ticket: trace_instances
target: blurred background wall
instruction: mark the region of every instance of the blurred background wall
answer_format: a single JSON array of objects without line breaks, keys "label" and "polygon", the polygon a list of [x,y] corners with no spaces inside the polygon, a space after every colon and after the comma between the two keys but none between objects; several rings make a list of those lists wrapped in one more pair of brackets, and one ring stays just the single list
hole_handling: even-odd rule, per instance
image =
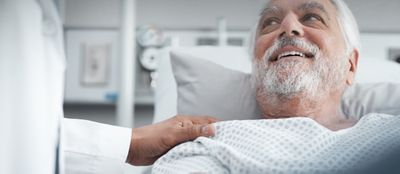
[{"label": "blurred background wall", "polygon": [[[194,32],[217,31],[217,18],[224,17],[227,23],[227,30],[231,32],[239,31],[242,32],[247,32],[255,25],[258,14],[266,2],[261,0],[151,0],[137,0],[137,26],[153,25],[165,33],[172,32],[176,33],[189,31]],[[74,35],[74,33],[88,33],[98,32],[103,33],[98,37],[111,37],[111,39],[118,39],[117,35],[119,31],[121,10],[121,0],[55,0],[64,22],[66,41],[67,59],[76,59],[72,46],[68,46],[68,43],[80,38],[80,35]],[[376,33],[381,34],[400,33],[400,1],[396,0],[387,0],[383,1],[369,0],[345,0],[355,15],[357,19],[360,29],[364,33]],[[68,96],[75,95],[83,95],[82,90],[75,87],[66,87],[66,94],[65,113],[66,117],[79,118],[83,118],[106,123],[115,124],[115,98],[117,94],[115,83],[118,83],[118,75],[111,73],[110,78],[114,79],[114,84],[110,84],[103,86],[104,100],[94,101],[87,101],[68,99]],[[151,123],[154,110],[154,103],[152,90],[150,88],[149,72],[141,68],[139,63],[136,74],[136,91],[135,126],[139,126]],[[68,72],[67,75],[67,86],[72,83],[77,76],[70,75],[78,73]],[[118,69],[118,50],[112,59],[117,59],[114,64],[110,66],[113,69]],[[69,71],[79,71],[79,67],[75,67],[74,63],[70,63]],[[98,90],[95,86],[87,89]]]}]

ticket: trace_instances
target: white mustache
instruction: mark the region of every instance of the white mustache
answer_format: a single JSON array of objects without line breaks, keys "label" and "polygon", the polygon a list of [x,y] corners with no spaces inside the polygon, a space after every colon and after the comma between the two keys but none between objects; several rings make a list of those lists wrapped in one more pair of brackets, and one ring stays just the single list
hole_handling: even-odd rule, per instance
[{"label": "white mustache", "polygon": [[312,43],[307,42],[298,38],[292,37],[284,37],[280,39],[275,41],[271,47],[265,51],[263,58],[264,61],[269,61],[272,57],[272,55],[280,49],[281,49],[286,46],[293,46],[302,49],[307,52],[310,52],[313,56],[315,60],[318,56],[315,56],[320,53],[320,50],[318,46]]}]

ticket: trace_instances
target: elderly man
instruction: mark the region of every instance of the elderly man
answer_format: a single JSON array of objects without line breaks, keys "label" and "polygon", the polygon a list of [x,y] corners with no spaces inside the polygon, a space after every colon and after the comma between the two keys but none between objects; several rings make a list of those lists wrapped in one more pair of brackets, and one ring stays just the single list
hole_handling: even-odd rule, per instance
[{"label": "elderly man", "polygon": [[347,7],[340,1],[329,1],[273,1],[264,9],[257,29],[254,53],[255,58],[254,67],[254,73],[257,92],[257,100],[264,116],[268,118],[279,118],[295,116],[308,116],[327,128],[334,130],[346,128],[355,124],[355,120],[345,119],[339,112],[341,97],[346,87],[352,83],[357,66],[358,56],[358,41],[359,35],[357,26]]},{"label": "elderly man", "polygon": [[[348,86],[353,83],[359,56],[359,32],[354,17],[342,0],[271,0],[261,12],[254,38],[253,85],[257,93],[257,101],[265,119],[261,120],[233,121],[215,123],[217,135],[213,138],[199,138],[192,142],[182,144],[169,152],[155,163],[154,173],[188,173],[192,172],[219,173],[336,173],[359,172],[364,171],[365,167],[375,163],[378,158],[394,151],[395,147],[400,147],[399,117],[377,114],[364,116],[360,121],[341,114],[339,107],[342,95]],[[393,128],[390,132],[385,131],[388,127]]]}]

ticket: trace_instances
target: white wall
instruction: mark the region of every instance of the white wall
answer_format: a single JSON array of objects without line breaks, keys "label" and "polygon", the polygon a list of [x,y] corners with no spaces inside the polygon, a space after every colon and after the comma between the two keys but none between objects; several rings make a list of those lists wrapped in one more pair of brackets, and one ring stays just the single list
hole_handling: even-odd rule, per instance
[{"label": "white wall", "polygon": [[[264,0],[137,0],[137,21],[139,25],[148,24],[154,24],[159,27],[169,29],[191,29],[202,28],[209,29],[215,28],[216,24],[216,18],[222,16],[227,17],[228,27],[232,29],[248,29],[253,26],[260,10],[266,1]],[[120,0],[65,0],[65,24],[69,27],[119,27]],[[400,32],[400,23],[398,19],[400,16],[400,0],[386,0],[382,1],[372,0],[345,0],[355,15],[362,31],[373,32]]]},{"label": "white wall", "polygon": [[265,4],[263,0],[167,0],[169,1],[161,0],[138,0],[138,18],[139,24],[153,23],[164,28],[170,28],[174,29],[179,28],[187,28],[191,29],[202,28],[215,28],[217,18],[223,16],[227,19],[228,25],[229,28],[238,29],[248,29],[255,24],[261,7]]},{"label": "white wall", "polygon": [[121,1],[119,0],[65,0],[64,6],[65,6],[64,14],[65,26],[74,27],[117,27],[120,25]]},{"label": "white wall", "polygon": [[357,20],[360,27],[361,31],[374,32],[400,32],[400,19],[399,21],[400,13],[400,0],[345,0],[354,14]]},{"label": "white wall", "polygon": [[[229,30],[249,30],[255,23],[260,10],[266,1],[264,0],[137,0],[137,21],[138,25],[153,24],[159,28],[168,30],[171,29],[175,32],[184,30],[201,29],[212,30],[216,28],[217,18],[223,16],[227,19],[227,25]],[[120,12],[121,0],[54,0],[65,8],[61,10],[66,29],[95,29],[117,30],[120,24]],[[345,0],[355,15],[359,24],[361,31],[365,32],[384,33],[400,33],[400,0],[386,0],[382,1],[372,0]],[[104,105],[86,106],[67,105],[65,108],[66,116],[69,117],[90,119],[106,123],[114,123],[114,118],[115,114],[113,106],[104,107]],[[140,106],[136,108],[136,118],[139,122],[136,126],[150,123],[153,114],[153,110],[151,106]],[[367,51],[375,46],[369,45],[365,47]],[[363,40],[369,40],[375,37],[363,37]],[[380,54],[386,54],[384,49]]]}]

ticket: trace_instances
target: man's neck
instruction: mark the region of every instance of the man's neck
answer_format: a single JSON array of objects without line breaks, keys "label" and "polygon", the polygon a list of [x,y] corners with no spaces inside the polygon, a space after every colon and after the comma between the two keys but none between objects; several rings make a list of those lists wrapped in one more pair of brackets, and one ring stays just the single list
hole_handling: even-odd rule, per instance
[{"label": "man's neck", "polygon": [[265,118],[272,119],[282,118],[297,117],[306,117],[310,118],[314,120],[323,126],[331,130],[337,130],[346,128],[350,127],[355,124],[355,120],[346,119],[341,113],[339,109],[340,107],[340,96],[336,95],[328,95],[330,96],[319,97],[317,98],[313,97],[312,96],[313,100],[306,96],[285,97],[279,96],[269,96],[268,101],[259,101],[261,110]]}]

